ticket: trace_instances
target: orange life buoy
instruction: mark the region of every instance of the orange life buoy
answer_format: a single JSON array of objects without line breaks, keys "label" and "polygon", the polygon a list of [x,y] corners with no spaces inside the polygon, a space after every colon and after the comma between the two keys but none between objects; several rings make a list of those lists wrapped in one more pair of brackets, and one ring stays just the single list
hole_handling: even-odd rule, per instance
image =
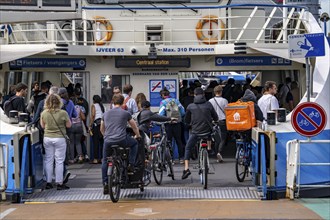
[{"label": "orange life buoy", "polygon": [[105,25],[107,31],[105,36],[101,39],[96,41],[96,45],[102,45],[106,44],[106,42],[110,41],[112,37],[113,33],[113,28],[111,24],[105,17],[100,16],[96,16],[94,17],[95,21],[95,22],[99,22],[104,25]]},{"label": "orange life buoy", "polygon": [[218,36],[214,37],[209,37],[211,38],[206,37],[203,33],[203,27],[205,23],[211,23],[213,22],[217,24],[217,26],[220,26],[220,39],[223,39],[225,35],[225,25],[222,20],[218,19],[218,17],[213,15],[207,15],[209,16],[205,16],[200,20],[199,21],[196,26],[196,32],[197,38],[205,44],[217,44],[218,42]]}]

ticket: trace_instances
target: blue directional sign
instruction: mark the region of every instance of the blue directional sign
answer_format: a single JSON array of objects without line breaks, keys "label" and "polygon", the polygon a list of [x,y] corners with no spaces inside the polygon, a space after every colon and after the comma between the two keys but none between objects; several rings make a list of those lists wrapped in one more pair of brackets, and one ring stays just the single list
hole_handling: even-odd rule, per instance
[{"label": "blue directional sign", "polygon": [[280,57],[272,56],[220,56],[215,58],[215,65],[218,66],[290,66],[291,64],[291,60],[285,59]]},{"label": "blue directional sign", "polygon": [[10,69],[31,68],[68,68],[85,69],[86,67],[86,59],[84,58],[24,58],[12,61],[9,63]]},{"label": "blue directional sign", "polygon": [[322,33],[317,33],[313,34],[308,34],[290,35],[288,36],[289,48],[289,57],[292,58],[306,58],[311,57],[324,56],[325,54],[325,41],[324,34]]}]

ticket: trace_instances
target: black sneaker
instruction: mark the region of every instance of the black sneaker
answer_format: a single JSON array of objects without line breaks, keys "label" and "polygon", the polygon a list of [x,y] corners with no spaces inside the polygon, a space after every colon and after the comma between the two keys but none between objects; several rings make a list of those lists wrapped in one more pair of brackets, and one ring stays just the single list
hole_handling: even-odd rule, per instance
[{"label": "black sneaker", "polygon": [[52,189],[53,187],[54,186],[50,183],[47,183],[45,189]]},{"label": "black sneaker", "polygon": [[189,169],[185,170],[183,170],[182,180],[183,179],[189,178],[188,177],[191,173]]},{"label": "black sneaker", "polygon": [[63,184],[66,184],[68,181],[71,174],[70,171],[67,170],[64,176],[63,180]]},{"label": "black sneaker", "polygon": [[105,195],[109,194],[109,188],[108,184],[104,184],[103,189],[103,194]]},{"label": "black sneaker", "polygon": [[64,182],[62,185],[58,184],[57,186],[57,190],[66,190],[70,189],[70,187],[65,185]]},{"label": "black sneaker", "polygon": [[127,169],[127,174],[129,175],[133,175],[134,173],[134,166],[130,164],[128,164]]}]

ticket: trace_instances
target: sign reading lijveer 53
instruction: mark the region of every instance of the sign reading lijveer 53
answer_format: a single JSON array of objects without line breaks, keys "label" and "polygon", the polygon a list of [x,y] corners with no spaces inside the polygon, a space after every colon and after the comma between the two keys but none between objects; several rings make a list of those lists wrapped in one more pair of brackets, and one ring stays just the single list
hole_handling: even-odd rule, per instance
[{"label": "sign reading lijveer 53", "polygon": [[326,125],[327,119],[327,117],[324,109],[319,105],[315,103],[309,102],[304,102],[306,103],[302,103],[296,107],[291,117],[292,124],[295,131],[301,135],[308,137],[310,137],[315,136],[321,132],[322,132]]}]

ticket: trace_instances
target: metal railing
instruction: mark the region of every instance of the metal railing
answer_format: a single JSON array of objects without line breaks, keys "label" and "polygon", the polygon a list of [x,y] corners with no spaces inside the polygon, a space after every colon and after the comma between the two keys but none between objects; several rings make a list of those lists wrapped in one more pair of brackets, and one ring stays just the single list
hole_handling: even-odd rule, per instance
[{"label": "metal railing", "polygon": [[3,200],[7,199],[6,198],[5,189],[6,191],[7,185],[8,165],[7,160],[8,162],[9,153],[9,149],[7,144],[5,144],[1,143],[0,146],[0,192],[2,197],[0,198]]},{"label": "metal railing", "polygon": [[330,140],[299,140],[295,139],[297,140],[292,140],[287,142],[286,148],[287,162],[286,188],[286,197],[291,199],[298,198],[299,194],[300,188],[317,188],[330,187],[330,184],[300,184],[301,166],[330,166],[330,161],[327,163],[308,162],[300,163],[300,150],[301,152],[300,144],[323,144],[328,145],[325,147],[329,147]]},{"label": "metal railing", "polygon": [[[96,29],[96,23],[100,22],[100,18],[96,16],[92,17],[98,12],[100,8],[85,7],[83,10],[85,15],[82,20],[76,21],[56,21],[12,24],[13,31],[8,40],[8,44],[59,44],[82,45],[99,45],[96,39],[97,35],[104,39],[108,34],[111,39],[101,44],[115,46],[127,44],[138,45],[144,45],[151,43],[170,45],[231,44],[236,42],[257,43],[287,43],[287,35],[292,34],[299,34],[307,32],[304,26],[307,24],[307,19],[310,14],[304,7],[293,6],[267,5],[234,5],[211,7],[166,7],[167,13],[161,16],[155,16],[162,7],[152,8],[133,8],[138,14],[130,13],[131,8],[122,8],[120,13],[117,12],[119,8],[103,8],[100,10],[112,12],[110,17],[102,19],[101,29]],[[199,12],[185,17],[177,12],[178,9],[185,10],[193,9]],[[161,35],[160,39],[156,41],[146,39],[146,33],[155,33],[157,32]],[[163,24],[161,30],[146,30],[147,24],[158,24]],[[151,11],[154,10],[154,14],[150,15],[140,16],[139,12]],[[242,9],[248,9],[246,14],[240,14],[234,11]],[[288,12],[284,18],[282,8],[287,8]],[[214,37],[208,36],[208,33],[219,33]],[[196,27],[200,21],[202,25],[202,30]],[[223,9],[226,9],[228,16],[223,16]],[[211,22],[217,23],[212,26]],[[198,34],[198,30],[203,31]],[[224,26],[220,25],[222,22]]]}]

